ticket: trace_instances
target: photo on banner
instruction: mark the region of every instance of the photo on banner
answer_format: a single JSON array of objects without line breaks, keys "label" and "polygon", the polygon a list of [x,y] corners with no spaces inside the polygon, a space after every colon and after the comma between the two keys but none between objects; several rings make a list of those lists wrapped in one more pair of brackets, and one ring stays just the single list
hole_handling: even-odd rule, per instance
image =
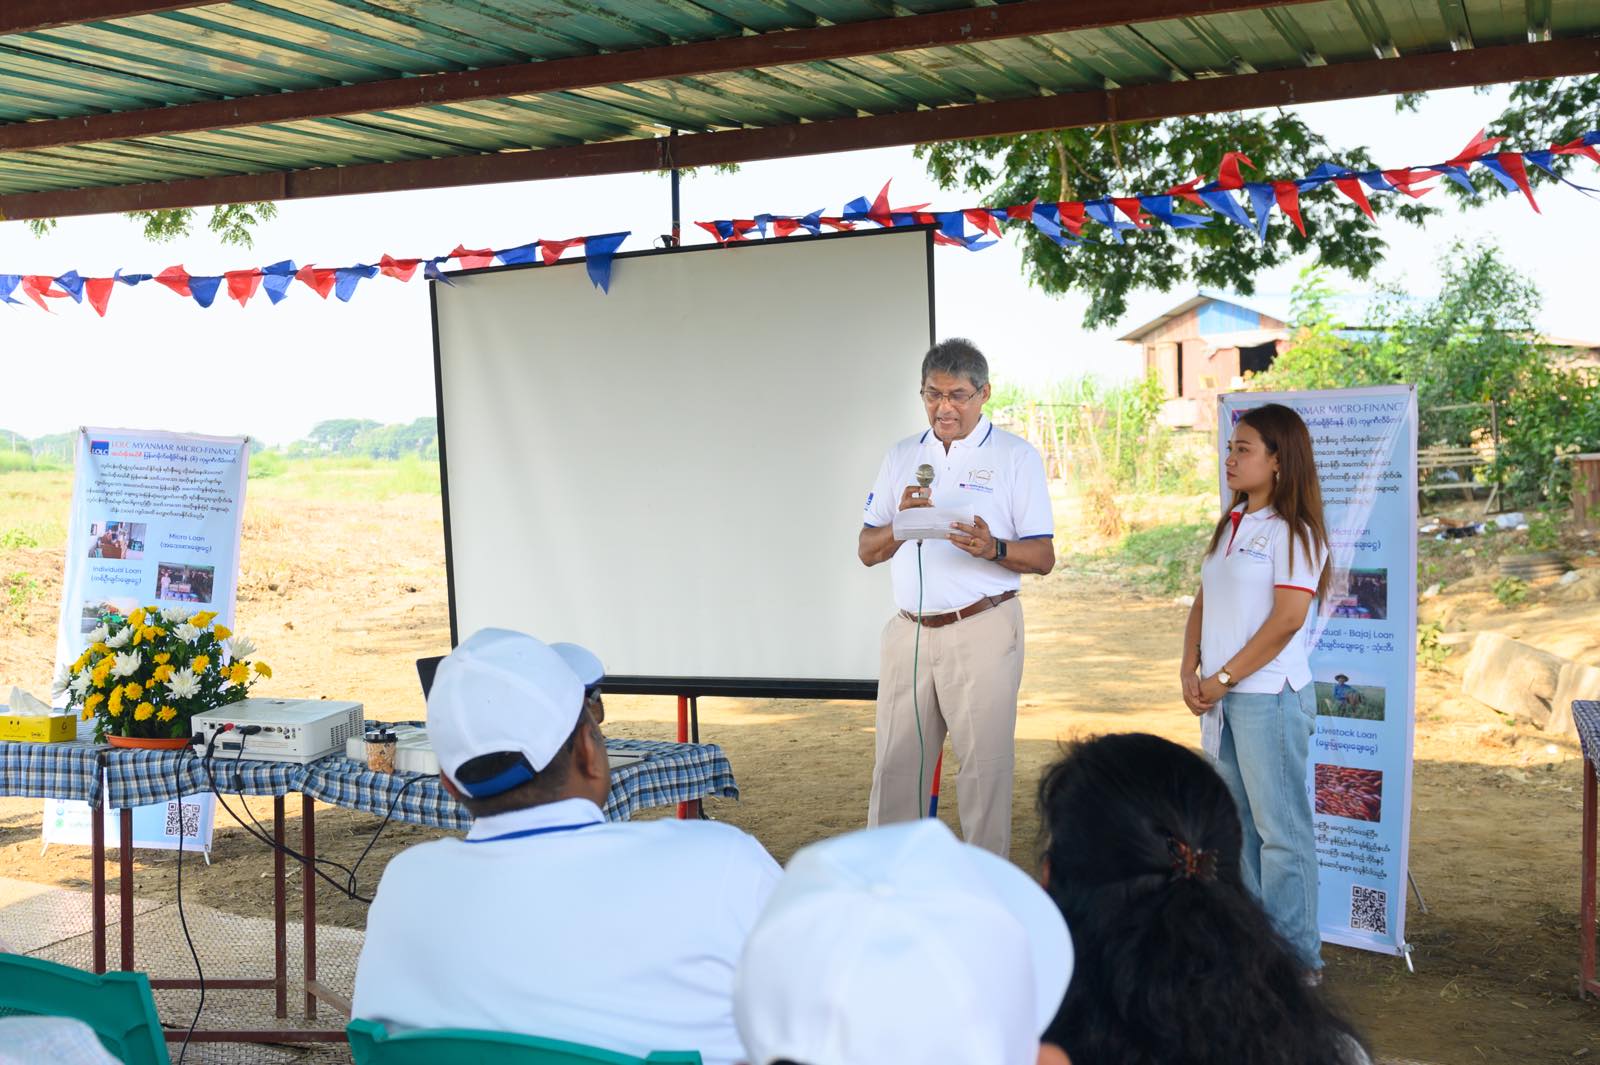
[{"label": "photo on banner", "polygon": [[[56,655],[57,673],[80,656],[103,617],[149,606],[214,611],[220,624],[233,625],[249,450],[248,437],[220,437],[149,430],[83,428],[78,439]],[[157,803],[134,810],[135,846],[176,846],[178,830],[209,849],[213,818],[211,796],[185,796],[180,803]],[[45,808],[43,842],[87,843],[91,816],[85,803],[50,801]]]},{"label": "photo on banner", "polygon": [[1319,861],[1319,924],[1323,941],[1401,956],[1411,950],[1405,938],[1415,712],[1417,525],[1416,457],[1417,413],[1415,390],[1410,385],[1298,393],[1229,393],[1218,397],[1219,480],[1229,437],[1240,415],[1252,408],[1278,402],[1297,411],[1312,435],[1330,542],[1330,583],[1313,616],[1310,661],[1318,717],[1306,768],[1306,786],[1311,800]]}]

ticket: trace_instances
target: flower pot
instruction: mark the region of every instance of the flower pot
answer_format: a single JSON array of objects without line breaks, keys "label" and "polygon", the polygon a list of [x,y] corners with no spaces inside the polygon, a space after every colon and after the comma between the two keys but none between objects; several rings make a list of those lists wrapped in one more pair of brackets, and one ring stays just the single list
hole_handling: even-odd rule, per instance
[{"label": "flower pot", "polygon": [[118,735],[106,735],[105,740],[113,747],[162,750],[181,750],[190,746],[190,739],[186,737],[163,738],[130,737]]}]

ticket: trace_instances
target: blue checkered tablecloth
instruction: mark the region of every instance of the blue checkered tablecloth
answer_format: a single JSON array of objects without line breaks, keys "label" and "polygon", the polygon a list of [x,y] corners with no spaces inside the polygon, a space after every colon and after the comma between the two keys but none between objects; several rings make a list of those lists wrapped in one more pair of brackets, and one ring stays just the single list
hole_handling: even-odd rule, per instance
[{"label": "blue checkered tablecloth", "polygon": [[98,770],[104,749],[88,743],[50,743],[0,742],[0,796],[74,799],[94,803],[98,800],[100,791],[100,774]]},{"label": "blue checkered tablecloth", "polygon": [[300,790],[307,766],[293,763],[246,760],[216,755],[204,760],[190,750],[164,751],[112,748],[105,751],[106,804],[113,809],[132,808],[155,803],[163,803],[212,790],[213,782],[217,791],[230,794],[279,796]]},{"label": "blue checkered tablecloth", "polygon": [[1580,701],[1573,701],[1572,708],[1573,719],[1579,735],[1581,747],[1586,759],[1600,770],[1600,701]]},{"label": "blue checkered tablecloth", "polygon": [[[697,800],[711,795],[738,799],[739,792],[726,756],[717,745],[634,740],[607,740],[608,751],[645,753],[647,758],[614,772],[610,795],[604,811],[609,820],[625,820],[641,809]],[[329,804],[383,816],[393,807],[393,819],[427,826],[463,830],[471,825],[471,816],[444,790],[436,776],[418,778],[411,775],[375,773],[362,764],[346,758],[331,757],[309,765],[299,791]]]}]

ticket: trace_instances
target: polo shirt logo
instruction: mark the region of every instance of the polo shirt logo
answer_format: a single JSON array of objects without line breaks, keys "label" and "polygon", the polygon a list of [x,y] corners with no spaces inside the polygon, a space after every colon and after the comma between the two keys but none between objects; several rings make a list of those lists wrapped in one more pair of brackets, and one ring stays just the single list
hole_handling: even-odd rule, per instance
[{"label": "polo shirt logo", "polygon": [[993,477],[993,469],[971,469],[965,481],[959,482],[959,488],[993,494],[994,490],[990,483]]},{"label": "polo shirt logo", "polygon": [[870,512],[872,504],[874,499],[875,493],[869,491],[865,504],[864,511]]}]

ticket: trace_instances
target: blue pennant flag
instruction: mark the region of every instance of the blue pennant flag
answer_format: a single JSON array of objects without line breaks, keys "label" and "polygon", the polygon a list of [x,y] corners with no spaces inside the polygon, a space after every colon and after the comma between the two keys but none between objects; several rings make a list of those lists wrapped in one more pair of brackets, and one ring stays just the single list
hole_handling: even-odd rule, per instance
[{"label": "blue pennant flag", "polygon": [[810,233],[814,235],[820,234],[821,228],[821,224],[820,219],[822,215],[822,209],[819,209],[798,219],[798,223]]},{"label": "blue pennant flag", "polygon": [[755,216],[753,220],[756,226],[757,231],[764,240],[767,236],[767,228],[773,217],[770,213],[763,213]]},{"label": "blue pennant flag", "polygon": [[219,276],[191,276],[188,280],[191,296],[202,308],[209,308],[213,302],[223,278]]},{"label": "blue pennant flag", "polygon": [[448,260],[449,256],[440,256],[426,261],[423,265],[423,271],[425,279],[437,281],[454,287],[454,282],[440,270],[440,265]]},{"label": "blue pennant flag", "polygon": [[1545,150],[1537,150],[1523,153],[1524,159],[1532,163],[1540,169],[1553,177],[1560,177],[1553,168],[1554,151]]},{"label": "blue pennant flag", "polygon": [[370,278],[378,274],[378,267],[370,264],[357,264],[353,266],[335,269],[335,294],[340,301],[347,302],[352,298],[361,280]]},{"label": "blue pennant flag", "polygon": [[1461,187],[1471,196],[1476,197],[1477,191],[1467,173],[1466,167],[1445,163],[1419,169],[1431,170],[1441,174]]},{"label": "blue pennant flag", "polygon": [[66,292],[76,302],[82,304],[84,281],[75,269],[53,279],[55,283]]},{"label": "blue pennant flag", "polygon": [[591,282],[605,293],[609,291],[614,256],[617,250],[629,235],[629,232],[623,232],[585,237],[584,242],[586,257],[586,269]]},{"label": "blue pennant flag", "polygon": [[1519,186],[1506,170],[1499,160],[1491,156],[1485,156],[1477,160],[1490,172],[1507,192],[1519,192]]},{"label": "blue pennant flag", "polygon": [[1319,187],[1337,177],[1349,176],[1350,172],[1347,168],[1331,162],[1325,162],[1320,164],[1309,174],[1304,178],[1298,180],[1297,184],[1302,192]]},{"label": "blue pennant flag", "polygon": [[123,284],[130,286],[135,286],[152,279],[153,275],[149,274],[124,274],[119,267],[114,272],[113,276],[114,280]]},{"label": "blue pennant flag", "polygon": [[1368,187],[1376,191],[1392,192],[1396,191],[1394,185],[1387,180],[1379,169],[1360,172],[1358,176]]},{"label": "blue pennant flag", "polygon": [[842,217],[847,220],[859,220],[868,218],[872,203],[864,196],[853,199],[844,205]]},{"label": "blue pennant flag", "polygon": [[1245,185],[1256,220],[1255,226],[1260,240],[1265,243],[1270,216],[1276,201],[1276,194],[1272,184],[1251,182]]},{"label": "blue pennant flag", "polygon": [[539,241],[530,243],[498,251],[495,254],[504,265],[519,265],[539,261]]},{"label": "blue pennant flag", "polygon": [[1252,228],[1251,220],[1240,203],[1227,190],[1214,190],[1210,191],[1200,190],[1199,195],[1206,204],[1222,216],[1247,228]]},{"label": "blue pennant flag", "polygon": [[1031,218],[1032,224],[1049,239],[1063,248],[1078,246],[1081,242],[1068,237],[1063,231],[1059,223],[1059,208],[1053,203],[1035,205]]},{"label": "blue pennant flag", "polygon": [[20,301],[12,297],[11,293],[20,285],[21,275],[0,274],[0,302],[20,305]]},{"label": "blue pennant flag", "polygon": [[1091,219],[1110,229],[1113,238],[1117,244],[1124,243],[1121,235],[1122,231],[1138,229],[1133,223],[1120,218],[1114,205],[1108,200],[1085,201],[1085,214]]},{"label": "blue pennant flag", "polygon": [[1174,205],[1174,197],[1170,195],[1153,195],[1138,198],[1144,210],[1162,222],[1176,229],[1197,228],[1207,226],[1211,219],[1207,216],[1183,213],[1176,211]]},{"label": "blue pennant flag", "polygon": [[273,306],[287,298],[289,288],[295,277],[297,271],[296,264],[288,259],[261,268],[263,276],[263,286]]}]

